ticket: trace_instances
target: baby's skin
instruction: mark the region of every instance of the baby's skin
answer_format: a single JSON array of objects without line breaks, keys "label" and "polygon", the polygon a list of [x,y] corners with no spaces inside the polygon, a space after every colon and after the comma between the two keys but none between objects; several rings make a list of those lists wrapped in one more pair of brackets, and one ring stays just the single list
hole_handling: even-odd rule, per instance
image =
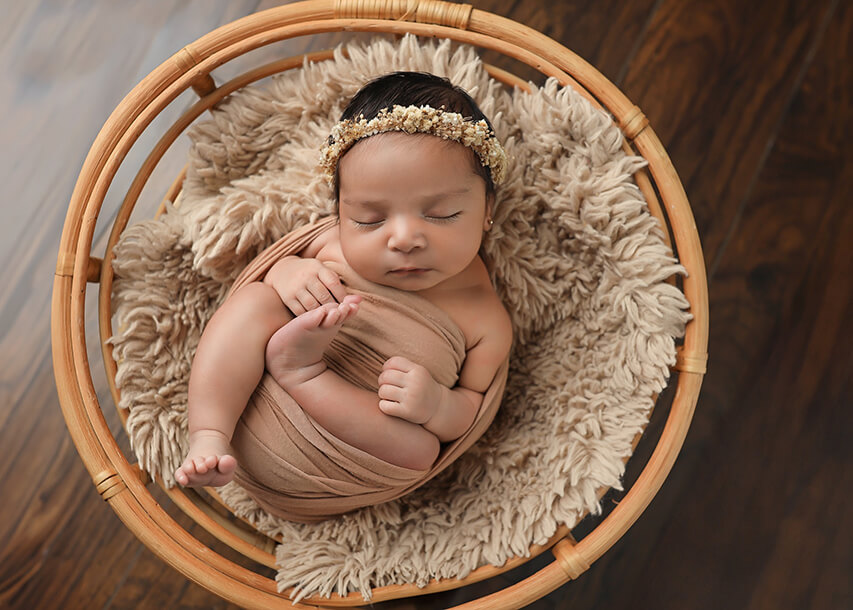
[{"label": "baby's skin", "polygon": [[[297,316],[278,330],[268,342],[266,352],[266,368],[278,384],[287,391],[298,393],[300,386],[312,380],[327,369],[322,359],[323,354],[344,323],[358,312],[361,296],[349,295],[340,303],[330,303]],[[214,430],[199,430],[190,435],[190,450],[185,460],[175,473],[177,482],[185,486],[222,486],[232,479],[237,462],[231,452],[229,439],[221,432]]]},{"label": "baby's skin", "polygon": [[[340,162],[339,221],[335,229],[322,233],[298,255],[284,257],[271,267],[262,281],[249,283],[235,292],[214,315],[202,335],[193,363],[189,386],[189,455],[174,474],[179,485],[220,486],[231,480],[238,463],[229,442],[244,409],[265,370],[326,432],[384,461],[409,469],[427,470],[437,459],[442,444],[457,439],[470,427],[495,374],[508,355],[512,340],[511,321],[492,285],[488,272],[478,254],[484,233],[489,230],[492,200],[487,198],[485,181],[471,169],[470,150],[437,137],[415,138],[407,134],[387,133],[364,139],[351,148]],[[377,380],[378,393],[352,385],[327,367],[321,357],[344,323],[358,313],[361,297],[349,294],[332,267],[346,266],[367,281],[418,294],[449,314],[465,335],[466,355],[454,388],[439,385],[424,366],[396,355],[386,360]]]}]

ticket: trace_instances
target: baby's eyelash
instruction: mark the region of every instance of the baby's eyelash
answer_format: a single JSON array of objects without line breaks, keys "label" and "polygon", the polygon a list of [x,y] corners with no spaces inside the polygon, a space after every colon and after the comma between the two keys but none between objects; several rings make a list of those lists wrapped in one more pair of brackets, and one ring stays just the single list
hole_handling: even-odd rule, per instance
[{"label": "baby's eyelash", "polygon": [[[433,222],[442,223],[447,223],[455,221],[461,214],[461,212],[457,212],[447,216],[426,216],[427,219]],[[364,229],[374,228],[380,225],[385,219],[371,222],[361,222],[354,219],[351,219],[353,223],[357,228]]]},{"label": "baby's eyelash", "polygon": [[432,221],[439,222],[451,222],[455,220],[460,216],[461,212],[457,212],[448,216],[428,216],[427,218]]},{"label": "baby's eyelash", "polygon": [[371,228],[379,225],[383,221],[367,222],[362,222],[352,219],[351,219],[357,228]]}]

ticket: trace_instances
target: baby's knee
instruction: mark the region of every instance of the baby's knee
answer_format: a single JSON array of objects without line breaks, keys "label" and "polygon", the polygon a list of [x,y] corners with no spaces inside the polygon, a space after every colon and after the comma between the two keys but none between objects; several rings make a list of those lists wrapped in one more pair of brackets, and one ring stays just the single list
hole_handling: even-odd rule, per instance
[{"label": "baby's knee", "polygon": [[236,301],[234,305],[243,309],[247,316],[260,326],[264,327],[270,334],[288,322],[292,316],[282,302],[274,288],[261,282],[252,282],[240,288],[230,299]]}]

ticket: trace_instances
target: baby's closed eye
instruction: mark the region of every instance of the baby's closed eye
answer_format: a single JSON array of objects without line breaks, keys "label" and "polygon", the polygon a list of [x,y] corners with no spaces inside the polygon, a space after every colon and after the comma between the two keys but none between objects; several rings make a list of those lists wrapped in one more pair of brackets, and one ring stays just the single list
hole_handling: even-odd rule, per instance
[{"label": "baby's closed eye", "polygon": [[[428,213],[423,216],[425,220],[439,224],[452,222],[458,219],[462,213],[461,211],[450,213]],[[376,228],[383,224],[386,220],[385,218],[367,219],[358,220],[354,218],[350,219],[357,228]]]}]

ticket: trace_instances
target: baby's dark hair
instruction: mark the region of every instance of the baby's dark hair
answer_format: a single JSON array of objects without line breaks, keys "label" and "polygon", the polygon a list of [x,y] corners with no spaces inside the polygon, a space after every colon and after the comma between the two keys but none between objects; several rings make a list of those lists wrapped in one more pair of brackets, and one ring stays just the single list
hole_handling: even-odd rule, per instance
[{"label": "baby's dark hair", "polygon": [[[369,121],[374,118],[384,109],[389,109],[395,105],[408,106],[420,106],[427,105],[434,108],[457,113],[473,121],[485,120],[491,131],[492,127],[488,119],[465,90],[452,84],[448,79],[424,72],[398,71],[377,78],[368,83],[356,93],[342,113],[341,120],[358,120],[360,116]],[[493,199],[495,194],[495,186],[488,168],[483,166],[476,152],[469,148],[472,170],[485,181],[487,200]],[[336,168],[333,186],[336,202],[339,196],[339,175]]]}]

